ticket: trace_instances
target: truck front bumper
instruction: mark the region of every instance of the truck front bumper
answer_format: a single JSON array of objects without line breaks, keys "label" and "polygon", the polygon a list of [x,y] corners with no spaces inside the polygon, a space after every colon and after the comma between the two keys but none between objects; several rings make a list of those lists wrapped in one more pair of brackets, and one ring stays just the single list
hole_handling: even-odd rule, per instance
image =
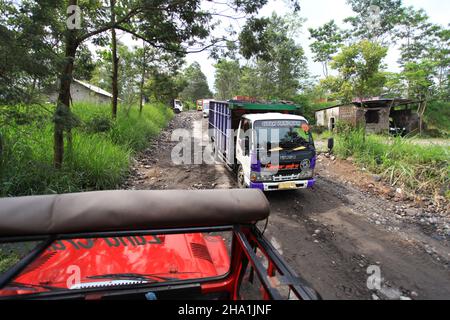
[{"label": "truck front bumper", "polygon": [[250,188],[254,188],[259,189],[263,191],[289,190],[290,190],[310,188],[313,187],[315,183],[315,179],[313,177],[312,179],[304,180],[300,180],[280,182],[255,182],[257,183],[250,182]]}]

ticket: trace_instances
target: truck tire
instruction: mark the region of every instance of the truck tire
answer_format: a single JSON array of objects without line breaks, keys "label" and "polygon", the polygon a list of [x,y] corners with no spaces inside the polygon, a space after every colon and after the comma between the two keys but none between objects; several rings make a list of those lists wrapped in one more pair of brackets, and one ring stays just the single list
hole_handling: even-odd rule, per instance
[{"label": "truck tire", "polygon": [[238,166],[237,175],[237,182],[238,188],[246,188],[244,176],[244,172],[242,166],[240,165]]}]

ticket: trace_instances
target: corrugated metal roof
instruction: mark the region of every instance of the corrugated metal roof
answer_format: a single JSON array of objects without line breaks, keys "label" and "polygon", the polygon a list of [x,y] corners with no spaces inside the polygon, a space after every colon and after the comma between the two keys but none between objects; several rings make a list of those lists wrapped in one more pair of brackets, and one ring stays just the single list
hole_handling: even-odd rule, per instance
[{"label": "corrugated metal roof", "polygon": [[[366,105],[364,106],[368,108],[379,107],[387,107],[403,105],[413,103],[419,102],[420,101],[409,100],[411,99],[399,98],[384,98],[372,99],[370,98],[366,100],[361,101]],[[354,101],[348,103],[335,105],[315,110],[315,112],[321,111],[333,108],[344,106],[348,106],[353,105],[359,107],[361,107],[361,103],[360,101]]]},{"label": "corrugated metal roof", "polygon": [[75,79],[73,79],[73,81],[89,89],[90,90],[102,95],[112,98],[113,97],[112,94],[94,85],[86,83],[82,81]]}]

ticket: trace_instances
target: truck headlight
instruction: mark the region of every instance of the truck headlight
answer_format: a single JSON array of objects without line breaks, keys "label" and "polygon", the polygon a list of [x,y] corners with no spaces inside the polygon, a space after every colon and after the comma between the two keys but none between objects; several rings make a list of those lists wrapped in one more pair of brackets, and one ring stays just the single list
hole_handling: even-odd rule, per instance
[{"label": "truck headlight", "polygon": [[259,181],[260,182],[268,181],[272,181],[272,177],[274,177],[270,174],[264,173],[252,172],[250,176],[250,180],[253,182]]}]

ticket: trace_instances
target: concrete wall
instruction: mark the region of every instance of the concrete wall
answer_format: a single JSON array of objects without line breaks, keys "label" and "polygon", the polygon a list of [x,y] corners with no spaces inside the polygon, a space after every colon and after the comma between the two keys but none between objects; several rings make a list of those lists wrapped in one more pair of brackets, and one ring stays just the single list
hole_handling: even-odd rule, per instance
[{"label": "concrete wall", "polygon": [[[72,82],[71,87],[71,93],[72,99],[74,103],[79,102],[85,102],[95,104],[111,104],[111,98],[100,94],[95,92],[76,82]],[[54,91],[49,97],[50,102],[57,102],[58,93]]]},{"label": "concrete wall", "polygon": [[333,118],[335,124],[340,121],[344,121],[356,125],[358,117],[357,116],[359,110],[353,105],[342,105],[344,106],[339,106],[315,112],[317,126],[325,127],[331,130],[332,128]]},{"label": "concrete wall", "polygon": [[371,109],[378,114],[378,123],[366,123],[366,113],[368,109],[359,108],[352,104],[348,105],[344,105],[315,112],[317,126],[325,127],[331,130],[332,128],[332,120],[334,117],[334,123],[341,122],[346,122],[352,124],[353,126],[366,124],[366,131],[372,133],[387,133],[389,130],[389,118],[390,108],[385,108]]},{"label": "concrete wall", "polygon": [[331,130],[332,122],[333,117],[334,119],[334,123],[335,123],[339,120],[340,107],[333,107],[335,108],[331,108],[323,110],[318,111],[315,113],[316,119],[316,124],[317,126],[326,127],[330,130]]}]

